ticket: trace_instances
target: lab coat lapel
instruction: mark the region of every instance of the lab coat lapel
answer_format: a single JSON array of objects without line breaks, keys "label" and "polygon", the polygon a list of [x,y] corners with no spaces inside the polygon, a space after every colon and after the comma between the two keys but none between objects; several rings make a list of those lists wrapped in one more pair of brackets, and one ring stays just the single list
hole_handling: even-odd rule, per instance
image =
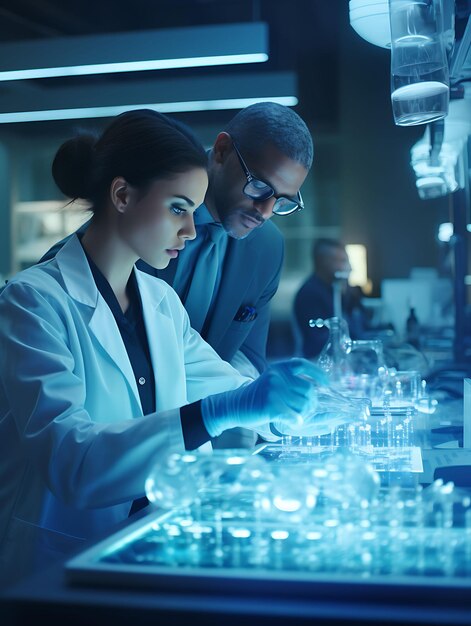
[{"label": "lab coat lapel", "polygon": [[112,313],[102,296],[98,291],[86,257],[78,238],[75,234],[61,249],[56,256],[56,260],[64,280],[67,291],[72,298],[81,304],[94,308],[88,323],[91,331],[104,350],[123,374],[135,399],[137,410],[142,414],[142,408],[135,378],[129,358]]},{"label": "lab coat lapel", "polygon": [[129,358],[114,317],[110,309],[99,293],[97,305],[90,321],[89,327],[102,347],[107,353],[124,375],[131,390],[141,414],[143,414],[138,390],[133,370]]},{"label": "lab coat lapel", "polygon": [[207,342],[216,350],[227,329],[234,319],[254,276],[254,255],[247,252],[255,245],[254,239],[250,238],[243,240],[229,240],[225,258],[221,283],[215,301],[212,318],[205,334]]},{"label": "lab coat lapel", "polygon": [[168,288],[157,280],[137,271],[136,273],[142,304],[144,319],[151,358],[153,366],[155,382],[157,410],[168,410],[186,403],[186,394],[179,391],[185,389],[185,381],[177,379],[178,373],[182,369],[178,362],[181,355],[178,349],[174,320],[162,311],[161,306],[162,301]]}]

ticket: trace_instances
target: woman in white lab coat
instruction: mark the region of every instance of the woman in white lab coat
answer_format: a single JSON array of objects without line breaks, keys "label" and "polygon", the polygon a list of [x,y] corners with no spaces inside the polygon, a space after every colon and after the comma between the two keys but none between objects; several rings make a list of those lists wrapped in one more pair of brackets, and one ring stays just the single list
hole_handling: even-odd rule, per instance
[{"label": "woman in white lab coat", "polygon": [[144,495],[144,482],[156,458],[172,449],[195,448],[227,428],[239,425],[253,427],[278,420],[294,421],[312,400],[311,384],[296,374],[310,364],[294,361],[275,366],[252,383],[225,362],[193,330],[177,295],[167,284],[133,267],[138,258],[162,269],[195,234],[192,212],[203,202],[208,182],[205,152],[187,128],[153,111],[134,111],[117,117],[97,141],[83,135],[68,141],[58,150],[52,170],[57,184],[68,197],[88,199],[95,217],[81,240],[75,234],[54,258],[22,272],[7,284],[0,296],[0,578],[4,584],[80,546],[81,542],[103,532],[128,516],[134,500]]}]

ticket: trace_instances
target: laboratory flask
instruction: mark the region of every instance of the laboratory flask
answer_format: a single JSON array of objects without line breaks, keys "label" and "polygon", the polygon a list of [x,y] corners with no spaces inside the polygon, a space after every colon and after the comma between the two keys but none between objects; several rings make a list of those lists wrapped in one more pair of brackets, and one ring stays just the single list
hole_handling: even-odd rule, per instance
[{"label": "laboratory flask", "polygon": [[325,327],[329,329],[329,335],[326,343],[317,360],[318,365],[328,374],[331,386],[342,387],[346,377],[350,372],[347,356],[351,349],[352,342],[350,336],[348,326],[344,319],[336,317],[332,317],[325,320],[321,319],[313,320],[309,320],[309,325],[313,328]]},{"label": "laboratory flask", "polygon": [[445,42],[441,0],[389,0],[391,33],[391,98],[395,125],[406,126],[428,123],[445,117],[448,113],[449,95],[449,73]]}]

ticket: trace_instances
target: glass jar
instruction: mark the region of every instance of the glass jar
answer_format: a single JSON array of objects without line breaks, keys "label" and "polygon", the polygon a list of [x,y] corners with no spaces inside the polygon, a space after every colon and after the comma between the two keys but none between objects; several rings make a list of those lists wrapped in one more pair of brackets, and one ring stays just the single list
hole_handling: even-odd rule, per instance
[{"label": "glass jar", "polygon": [[402,126],[407,126],[428,123],[445,117],[448,113],[449,95],[449,73],[446,51],[441,0],[389,0],[391,33],[391,97],[395,124]]}]

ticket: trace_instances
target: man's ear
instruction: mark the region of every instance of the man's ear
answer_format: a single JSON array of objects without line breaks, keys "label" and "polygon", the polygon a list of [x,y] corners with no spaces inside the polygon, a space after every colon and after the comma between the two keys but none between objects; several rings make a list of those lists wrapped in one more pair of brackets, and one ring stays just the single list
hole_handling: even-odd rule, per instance
[{"label": "man's ear", "polygon": [[216,138],[213,147],[212,154],[213,152],[213,157],[216,163],[223,164],[232,151],[232,139],[230,135],[226,132],[220,132]]},{"label": "man's ear", "polygon": [[116,210],[120,213],[125,213],[130,203],[131,191],[130,187],[127,181],[122,177],[117,177],[111,182],[110,189],[110,198]]}]

